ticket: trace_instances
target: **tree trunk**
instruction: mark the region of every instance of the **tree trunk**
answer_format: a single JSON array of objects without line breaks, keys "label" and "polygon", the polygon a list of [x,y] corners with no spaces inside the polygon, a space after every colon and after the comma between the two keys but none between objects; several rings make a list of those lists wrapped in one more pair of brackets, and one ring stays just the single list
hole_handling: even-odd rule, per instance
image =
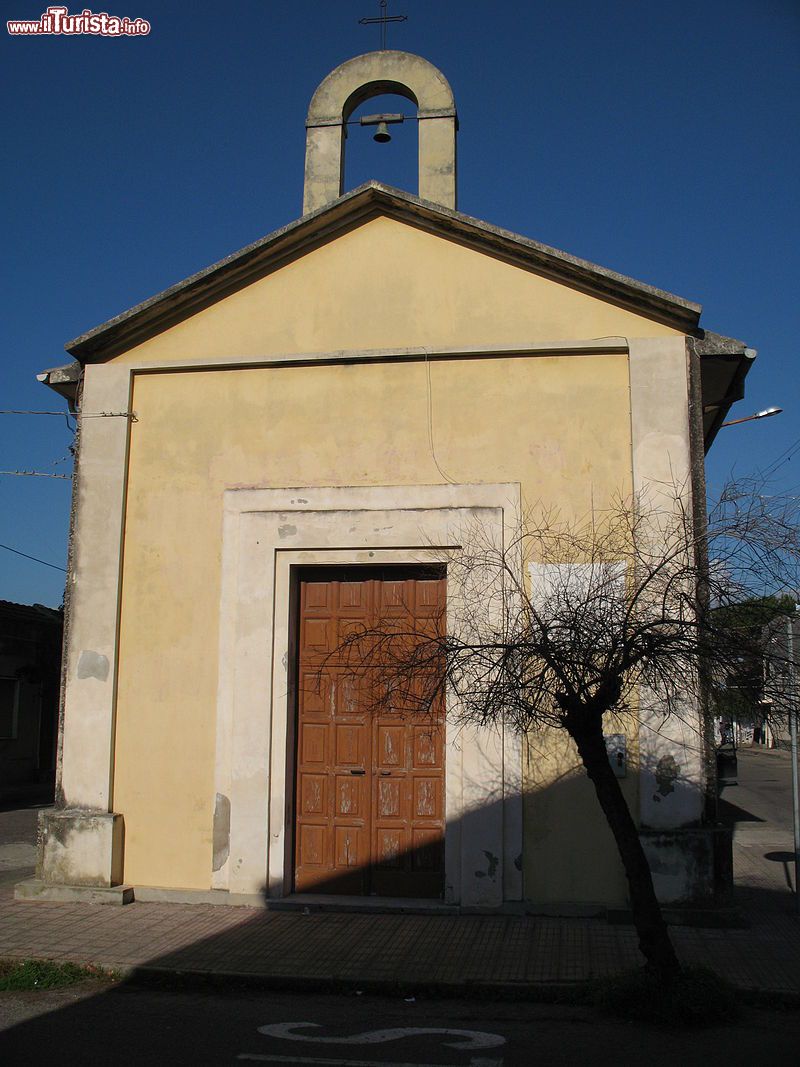
[{"label": "tree trunk", "polygon": [[566,726],[575,743],[586,771],[594,786],[600,804],[615,839],[628,881],[634,922],[639,938],[639,946],[649,967],[666,975],[677,974],[681,969],[654,890],[651,872],[633,819],[617,778],[610,764],[602,731],[602,718],[595,713],[584,714],[579,725],[573,720]]}]

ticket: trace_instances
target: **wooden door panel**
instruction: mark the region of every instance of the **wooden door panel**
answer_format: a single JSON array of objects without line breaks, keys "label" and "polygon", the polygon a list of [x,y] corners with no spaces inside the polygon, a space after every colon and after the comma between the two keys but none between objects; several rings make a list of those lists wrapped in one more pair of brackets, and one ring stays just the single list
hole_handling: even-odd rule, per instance
[{"label": "wooden door panel", "polygon": [[364,722],[364,709],[367,704],[367,696],[364,691],[364,683],[362,679],[341,672],[337,678],[337,683],[334,707],[337,719],[342,720],[349,717],[360,722]]},{"label": "wooden door panel", "polygon": [[407,854],[407,835],[401,828],[379,828],[375,834],[376,846],[376,853],[374,859],[375,867],[385,870],[402,870]]},{"label": "wooden door panel", "polygon": [[413,735],[412,746],[412,769],[425,771],[435,768],[441,769],[443,765],[443,728],[439,725],[414,726],[412,731]]},{"label": "wooden door panel", "polygon": [[370,590],[367,582],[361,581],[342,581],[338,583],[339,599],[339,608],[342,615],[348,614],[351,612],[361,618],[368,613],[369,605]]},{"label": "wooden door panel", "polygon": [[300,842],[300,852],[302,856],[302,861],[305,866],[322,870],[326,865],[325,861],[326,827],[319,825],[306,824],[301,826],[299,834]]},{"label": "wooden door panel", "polygon": [[402,767],[405,771],[407,757],[406,750],[406,727],[400,724],[396,725],[381,724],[379,720],[376,726],[376,742],[374,757],[374,761],[378,770],[395,770]]},{"label": "wooden door panel", "polygon": [[300,808],[302,815],[317,815],[322,816],[326,814],[328,809],[327,791],[328,787],[328,774],[314,774],[302,773],[301,778],[300,792],[301,798],[301,804]]},{"label": "wooden door panel", "polygon": [[335,760],[337,766],[366,771],[366,766],[369,760],[367,725],[355,723],[341,724],[337,722],[334,727],[336,740],[335,749]]},{"label": "wooden door panel", "polygon": [[319,609],[329,612],[331,608],[332,585],[327,581],[317,582],[308,580],[304,582],[304,609],[307,614]]},{"label": "wooden door panel", "polygon": [[301,634],[301,648],[303,652],[316,652],[322,654],[326,653],[335,643],[333,632],[333,622],[329,619],[321,619],[307,618],[304,622]]},{"label": "wooden door panel", "polygon": [[348,775],[336,775],[334,815],[338,823],[352,822],[359,825],[365,821],[369,810],[366,783],[364,778]]},{"label": "wooden door panel", "polygon": [[427,830],[423,829],[415,829],[412,833],[412,864],[416,871],[435,874],[443,866],[443,841],[439,828]]},{"label": "wooden door panel", "polygon": [[[339,647],[343,649],[345,662],[350,657],[353,662],[358,662],[362,654],[357,642],[364,636],[367,626],[363,618],[348,616],[338,618],[337,623],[336,641],[334,647]],[[353,646],[348,650],[348,644]]]},{"label": "wooden door panel", "polygon": [[[389,684],[390,699],[379,699],[375,675],[357,670],[367,644],[358,637],[376,626],[397,632],[403,648],[412,648],[443,624],[446,580],[409,577],[407,572],[381,577],[365,568],[351,579],[344,570],[327,580],[300,580],[295,861],[295,889],[301,891],[436,897],[442,894],[444,878],[444,745],[443,700],[438,695],[432,709],[427,707],[440,667],[434,660],[423,665],[427,674]],[[419,722],[419,708],[426,704],[424,722]]]},{"label": "wooden door panel", "polygon": [[320,675],[314,670],[305,670],[298,676],[298,701],[300,717],[300,722],[304,722],[311,716],[327,716],[330,682],[329,678]]},{"label": "wooden door panel", "polygon": [[378,778],[376,782],[376,792],[375,815],[376,822],[385,819],[398,819],[402,817],[402,789],[403,783],[399,779],[385,778]]},{"label": "wooden door panel", "polygon": [[413,593],[408,582],[385,580],[380,583],[378,602],[380,612],[403,618],[413,617],[413,604],[408,604],[409,593]]},{"label": "wooden door panel", "polygon": [[369,865],[369,845],[367,832],[362,827],[344,826],[336,826],[334,835],[335,845],[335,864],[336,868],[355,869],[360,871]]},{"label": "wooden door panel", "polygon": [[328,744],[329,726],[324,723],[307,722],[302,724],[301,731],[300,748],[303,768],[317,764],[317,769],[328,765],[329,759]]},{"label": "wooden door panel", "polygon": [[412,801],[412,818],[415,822],[419,820],[437,820],[442,812],[441,778],[420,777],[413,778]]}]

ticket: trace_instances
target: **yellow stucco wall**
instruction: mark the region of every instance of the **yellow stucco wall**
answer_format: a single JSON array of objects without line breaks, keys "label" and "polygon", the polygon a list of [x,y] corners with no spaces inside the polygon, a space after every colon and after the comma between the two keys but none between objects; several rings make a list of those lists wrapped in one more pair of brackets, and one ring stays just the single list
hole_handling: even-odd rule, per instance
[{"label": "yellow stucco wall", "polygon": [[117,358],[116,362],[154,361],[188,358],[226,360],[240,356],[408,346],[509,345],[559,339],[592,339],[611,335],[674,336],[676,331],[498,260],[383,216],[354,229]]},{"label": "yellow stucco wall", "polygon": [[[430,484],[443,482],[429,446],[427,370],[425,361],[370,364],[293,366],[137,373],[134,381],[123,577],[113,805],[125,818],[125,880],[137,884],[207,889],[210,884],[222,503],[223,489],[235,486]],[[202,358],[223,364],[245,355],[424,345],[429,348],[675,332],[626,312],[400,223],[380,219],[352,232],[116,359],[115,364],[136,360],[156,368],[170,361]],[[466,483],[520,481],[529,504],[540,500],[577,515],[630,485],[631,457],[628,364],[623,354],[444,360],[430,364],[433,430],[439,464],[452,480]],[[538,745],[527,774],[525,895],[536,900],[566,899],[574,865],[593,869],[604,900],[624,900],[622,877],[587,782],[574,780],[560,747]],[[625,783],[635,800],[635,781]]]}]

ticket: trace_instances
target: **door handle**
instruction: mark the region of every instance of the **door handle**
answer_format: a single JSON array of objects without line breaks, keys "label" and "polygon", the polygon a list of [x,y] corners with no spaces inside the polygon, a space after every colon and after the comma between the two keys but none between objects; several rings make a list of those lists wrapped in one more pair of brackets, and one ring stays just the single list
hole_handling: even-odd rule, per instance
[{"label": "door handle", "polygon": [[356,775],[360,776],[365,775],[365,770],[363,769],[351,769],[350,772],[351,775]]}]

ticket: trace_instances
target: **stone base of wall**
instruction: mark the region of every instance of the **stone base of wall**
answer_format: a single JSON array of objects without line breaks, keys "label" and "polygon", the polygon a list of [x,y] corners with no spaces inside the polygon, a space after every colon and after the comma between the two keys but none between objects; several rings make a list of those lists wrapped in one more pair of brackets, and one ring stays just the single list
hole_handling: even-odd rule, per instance
[{"label": "stone base of wall", "polygon": [[123,872],[124,828],[122,816],[114,813],[71,809],[40,812],[36,876],[38,880],[48,885],[108,888],[121,885]]},{"label": "stone base of wall", "polygon": [[15,884],[14,896],[16,900],[51,902],[77,902],[120,906],[133,902],[134,898],[133,888],[129,886],[98,887],[94,886],[75,886],[46,883],[38,879],[31,879]]},{"label": "stone base of wall", "polygon": [[662,904],[701,907],[726,907],[732,905],[733,885],[732,832],[728,827],[713,826],[665,830],[640,830],[640,838],[650,865],[657,897]]}]

